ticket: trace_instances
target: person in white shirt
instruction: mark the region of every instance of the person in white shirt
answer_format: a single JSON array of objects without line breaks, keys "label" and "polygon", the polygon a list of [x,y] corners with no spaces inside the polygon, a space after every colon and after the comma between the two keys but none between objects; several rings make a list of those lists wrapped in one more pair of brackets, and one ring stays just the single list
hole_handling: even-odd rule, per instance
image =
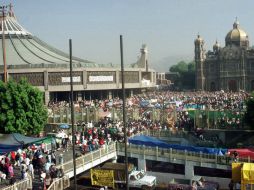
[{"label": "person in white shirt", "polygon": [[53,165],[49,162],[48,162],[46,163],[45,164],[45,169],[46,173],[49,173],[50,171],[50,166]]},{"label": "person in white shirt", "polygon": [[28,166],[28,169],[30,174],[33,180],[34,178],[34,168],[32,163],[31,160]]},{"label": "person in white shirt", "polygon": [[0,177],[1,181],[6,179],[6,174],[1,171],[0,172]]},{"label": "person in white shirt", "polygon": [[28,179],[28,169],[26,169],[26,170],[23,174],[22,179]]},{"label": "person in white shirt", "polygon": [[24,160],[26,165],[28,166],[30,164],[30,160],[27,156],[25,159],[26,160]]}]

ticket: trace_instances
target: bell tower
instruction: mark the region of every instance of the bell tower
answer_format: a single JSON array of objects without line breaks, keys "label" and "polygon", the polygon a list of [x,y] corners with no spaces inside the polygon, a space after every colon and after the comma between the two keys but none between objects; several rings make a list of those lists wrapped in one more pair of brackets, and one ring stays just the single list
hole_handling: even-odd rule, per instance
[{"label": "bell tower", "polygon": [[194,43],[195,45],[195,54],[196,72],[196,90],[205,90],[205,83],[204,70],[203,66],[204,67],[205,56],[204,41],[200,36],[199,33],[197,37],[197,38]]}]

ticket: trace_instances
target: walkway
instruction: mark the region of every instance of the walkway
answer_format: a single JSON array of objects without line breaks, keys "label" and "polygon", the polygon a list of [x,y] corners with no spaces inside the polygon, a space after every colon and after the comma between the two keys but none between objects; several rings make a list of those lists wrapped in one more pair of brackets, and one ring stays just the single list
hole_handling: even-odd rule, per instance
[{"label": "walkway", "polygon": [[[81,154],[77,146],[75,150],[78,155],[83,155],[77,158],[76,159],[76,173],[77,175],[106,161],[111,159],[115,159],[117,155],[116,154],[116,145],[117,144],[113,143],[103,148],[101,148],[92,152],[90,152],[84,155]],[[72,178],[74,174],[73,170],[72,147],[69,147],[68,151],[63,152],[62,150],[58,151],[56,151],[57,164],[57,168],[62,168],[64,172],[64,174],[68,176],[70,178]],[[40,178],[38,173],[35,173],[35,179],[32,180],[32,185],[34,190],[44,189],[42,187],[42,183],[40,182]],[[0,184],[0,189],[3,190],[12,190],[12,187],[7,187],[5,186],[9,184],[9,180],[6,180],[6,181]],[[21,177],[20,167],[15,167],[14,170],[15,171],[16,181],[20,181]],[[58,159],[60,154],[63,154],[64,164],[60,164]],[[28,189],[24,182],[23,186],[19,186],[18,190]]]},{"label": "walkway", "polygon": [[[223,169],[231,167],[231,162],[229,162],[225,156],[220,156],[209,154],[203,154],[194,152],[182,151],[171,149],[163,149],[156,147],[152,147],[138,146],[130,144],[128,147],[128,156],[133,157],[140,158],[144,159],[149,157],[150,159],[159,161],[166,160],[170,162],[179,163],[185,164],[187,160],[195,164],[200,166],[205,165],[208,167],[214,167]],[[117,155],[124,156],[124,143],[112,143],[106,147],[82,155],[76,146],[76,152],[82,156],[76,157],[76,174],[82,173],[108,160],[116,159]],[[74,174],[73,170],[72,149],[71,146],[66,152],[58,151],[56,152],[57,160],[57,167],[63,169],[65,175],[68,175],[71,179]],[[154,132],[148,131],[147,134],[148,135],[159,137],[183,137],[186,135],[182,132],[175,134],[168,131],[158,131]],[[38,173],[33,181],[33,189],[37,190],[41,188],[41,182],[40,184]],[[60,164],[58,157],[62,152],[64,159],[64,164]],[[17,180],[21,177],[20,173],[19,168],[15,168]],[[240,158],[239,161],[242,162],[253,162],[253,160]],[[12,190],[9,188],[4,188],[4,190]],[[4,186],[0,186],[1,190]]]}]

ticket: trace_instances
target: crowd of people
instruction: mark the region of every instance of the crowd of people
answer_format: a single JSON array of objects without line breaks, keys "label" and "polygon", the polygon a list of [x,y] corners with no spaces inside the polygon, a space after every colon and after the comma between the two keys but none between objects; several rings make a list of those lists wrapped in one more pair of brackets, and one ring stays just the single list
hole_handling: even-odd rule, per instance
[{"label": "crowd of people", "polygon": [[59,177],[63,176],[63,170],[56,167],[56,155],[54,151],[44,152],[44,144],[43,142],[37,146],[34,144],[29,146],[25,146],[20,148],[16,151],[12,151],[1,156],[0,165],[0,177],[2,183],[12,185],[18,180],[24,180],[30,177],[33,181],[37,175],[39,179],[39,188],[47,189],[51,183],[53,179]]},{"label": "crowd of people", "polygon": [[[127,98],[126,103],[127,108],[138,107],[138,108],[151,107],[158,109],[172,110],[176,112],[176,120],[173,127],[178,130],[196,130],[194,118],[189,115],[188,109],[193,108],[199,110],[210,110],[225,111],[230,110],[234,117],[228,118],[225,114],[216,121],[218,126],[231,126],[240,127],[240,122],[239,117],[240,111],[244,109],[244,102],[250,95],[242,91],[237,93],[218,91],[220,92],[153,92],[145,93]],[[9,180],[10,185],[16,181],[16,176],[14,169],[19,168],[21,179],[27,179],[28,177],[35,178],[35,174],[40,177],[41,182],[46,189],[51,183],[53,178],[59,177],[63,175],[63,171],[56,168],[57,158],[55,151],[61,150],[63,152],[68,151],[68,146],[72,141],[72,135],[62,131],[58,131],[64,135],[60,138],[56,138],[52,143],[54,150],[48,152],[44,152],[44,142],[39,146],[33,145],[14,151],[2,156],[0,163],[0,178],[3,180]],[[122,121],[118,120],[113,120],[109,117],[105,117],[95,123],[91,121],[80,122],[80,130],[75,132],[74,139],[77,148],[84,154],[87,152],[93,151],[99,148],[103,148],[112,142],[117,141],[122,142],[124,139],[124,125]],[[141,114],[140,119],[127,120],[126,127],[128,137],[149,129],[154,130],[159,130],[168,129],[168,125],[160,120],[152,120],[151,114]],[[87,100],[75,102],[75,108],[78,109],[82,107],[108,109],[114,107],[118,108],[122,106],[123,102],[118,96],[112,99],[96,100]],[[71,106],[68,102],[60,101],[62,102],[49,102],[48,109],[61,109]],[[63,163],[63,154],[58,154],[58,164]],[[166,104],[172,103],[172,107],[168,108]],[[148,102],[148,104],[142,104],[142,102]],[[144,113],[147,109],[142,109]]]},{"label": "crowd of people", "polygon": [[[249,94],[243,91],[237,92],[226,92],[222,91],[212,92],[183,92],[155,91],[132,96],[127,98],[126,101],[127,112],[134,112],[135,109],[139,109],[139,118],[134,119],[141,119],[146,117],[163,125],[168,121],[160,118],[162,117],[151,118],[151,112],[147,112],[147,108],[156,109],[160,109],[160,112],[175,112],[176,114],[173,124],[176,128],[192,129],[199,127],[200,123],[209,123],[209,128],[217,128],[238,129],[242,127],[242,119],[245,108],[244,103],[249,96]],[[79,112],[83,108],[102,110],[106,112],[112,112],[112,108],[122,108],[123,101],[118,97],[110,99],[96,100],[88,100],[76,101],[74,104],[75,112]],[[49,112],[58,111],[65,108],[67,108],[71,105],[66,101],[56,102],[51,101],[48,106]],[[197,117],[189,114],[188,114],[189,110],[196,110]],[[201,126],[204,128],[207,126]]]}]

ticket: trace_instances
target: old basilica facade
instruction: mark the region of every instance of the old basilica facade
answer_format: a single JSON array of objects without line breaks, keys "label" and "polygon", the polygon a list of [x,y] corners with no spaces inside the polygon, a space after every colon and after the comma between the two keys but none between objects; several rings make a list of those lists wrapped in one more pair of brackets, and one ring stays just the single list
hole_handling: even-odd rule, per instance
[{"label": "old basilica facade", "polygon": [[242,90],[249,91],[254,91],[254,48],[249,46],[249,41],[247,33],[239,27],[239,22],[236,20],[233,25],[233,29],[228,32],[225,38],[225,47],[221,47],[217,41],[213,46],[213,50],[206,52],[204,48],[204,40],[198,35],[194,42],[195,46],[196,79],[196,90],[216,91],[220,90],[229,91],[238,91]]}]

